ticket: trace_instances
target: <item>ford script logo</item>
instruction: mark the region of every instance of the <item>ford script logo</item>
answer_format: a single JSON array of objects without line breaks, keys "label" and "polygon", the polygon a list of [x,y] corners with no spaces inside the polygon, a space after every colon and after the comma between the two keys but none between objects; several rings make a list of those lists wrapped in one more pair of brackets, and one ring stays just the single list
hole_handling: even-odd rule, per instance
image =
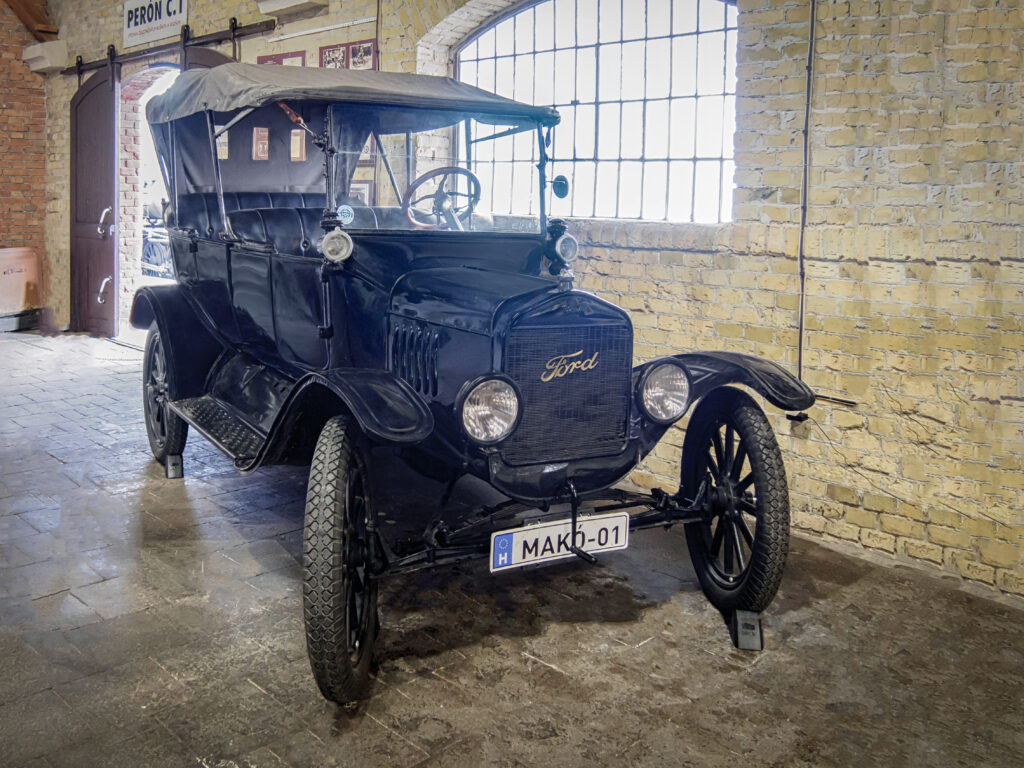
[{"label": "ford script logo", "polygon": [[541,382],[549,382],[556,378],[561,378],[577,371],[587,371],[596,367],[599,353],[595,352],[590,358],[584,358],[582,349],[574,353],[552,357],[545,365],[545,372],[540,375]]}]

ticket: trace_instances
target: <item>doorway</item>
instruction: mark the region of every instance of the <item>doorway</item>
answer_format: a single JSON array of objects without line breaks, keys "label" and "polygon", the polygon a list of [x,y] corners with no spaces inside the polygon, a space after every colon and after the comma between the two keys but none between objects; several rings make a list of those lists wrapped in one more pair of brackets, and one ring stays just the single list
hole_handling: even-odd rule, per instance
[{"label": "doorway", "polygon": [[136,291],[143,286],[172,282],[174,277],[163,214],[168,198],[145,113],[149,100],[168,89],[181,71],[176,65],[157,64],[136,73],[122,82],[119,99],[117,184],[118,194],[117,306],[115,331],[118,340],[140,347],[145,343],[145,332],[131,327],[129,320],[131,305]]}]

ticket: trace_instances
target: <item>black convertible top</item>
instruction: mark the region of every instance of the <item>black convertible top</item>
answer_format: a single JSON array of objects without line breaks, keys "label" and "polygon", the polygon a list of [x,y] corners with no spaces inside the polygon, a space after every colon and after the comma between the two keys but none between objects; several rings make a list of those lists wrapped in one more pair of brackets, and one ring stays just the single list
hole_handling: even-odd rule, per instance
[{"label": "black convertible top", "polygon": [[527,121],[548,125],[557,125],[560,115],[552,108],[523,104],[445,77],[364,70],[328,69],[234,63],[227,63],[208,69],[196,69],[183,72],[168,91],[150,100],[147,107],[147,118],[151,124],[165,123],[208,110],[219,113],[230,113],[248,107],[258,107],[278,101],[343,102],[368,105],[460,111],[482,122],[500,125],[514,125]]}]

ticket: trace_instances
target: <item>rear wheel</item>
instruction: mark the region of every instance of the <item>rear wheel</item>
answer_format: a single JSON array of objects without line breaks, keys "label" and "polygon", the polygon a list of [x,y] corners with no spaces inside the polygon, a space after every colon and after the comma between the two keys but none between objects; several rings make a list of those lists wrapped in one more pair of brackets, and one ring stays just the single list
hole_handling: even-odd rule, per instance
[{"label": "rear wheel", "polygon": [[377,609],[377,580],[371,573],[372,536],[376,518],[369,493],[364,452],[357,443],[358,431],[346,418],[339,416],[329,420],[320,433],[311,464],[305,514],[304,539],[304,614],[308,653],[314,677],[323,695],[332,702],[345,703],[364,696],[368,688],[373,647],[379,628]]},{"label": "rear wheel", "polygon": [[181,455],[187,439],[188,424],[170,409],[168,391],[169,367],[160,332],[154,323],[150,328],[144,352],[143,373],[143,401],[145,422],[150,446],[155,458],[163,465],[169,455]]},{"label": "rear wheel", "polygon": [[789,543],[789,500],[783,460],[775,436],[761,408],[744,392],[727,387],[714,391],[700,405],[691,420],[684,439],[681,490],[682,498],[688,503],[696,499],[702,503],[703,522],[687,525],[686,534],[691,558],[702,587],[710,602],[721,610],[762,611],[772,602],[781,581]]}]

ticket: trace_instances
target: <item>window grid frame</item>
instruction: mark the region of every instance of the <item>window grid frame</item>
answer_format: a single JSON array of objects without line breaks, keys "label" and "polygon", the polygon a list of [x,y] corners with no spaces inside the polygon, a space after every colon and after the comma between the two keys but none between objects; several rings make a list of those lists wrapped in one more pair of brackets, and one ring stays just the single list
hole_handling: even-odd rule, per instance
[{"label": "window grid frame", "polygon": [[[498,61],[511,59],[513,97],[536,103],[537,86],[536,65],[538,55],[549,54],[552,58],[552,93],[555,109],[573,109],[573,134],[570,141],[572,157],[559,157],[552,147],[548,154],[553,162],[572,165],[574,178],[579,163],[588,163],[594,169],[588,217],[598,217],[600,166],[614,165],[615,188],[614,219],[690,222],[696,221],[698,166],[709,163],[717,164],[716,222],[730,221],[732,211],[723,211],[726,195],[725,163],[734,163],[734,148],[729,140],[735,135],[735,107],[737,79],[729,80],[730,40],[734,45],[732,52],[734,73],[739,29],[735,0],[693,0],[694,30],[675,33],[677,0],[668,0],[668,27],[666,33],[651,35],[647,0],[643,4],[643,35],[626,37],[623,29],[627,0],[618,0],[618,35],[602,41],[600,11],[603,1],[613,5],[617,0],[592,0],[598,12],[594,25],[594,41],[580,45],[580,0],[571,0],[574,20],[571,44],[559,40],[557,25],[553,28],[550,47],[537,47],[537,7],[550,4],[553,26],[556,19],[556,7],[570,0],[529,0],[505,11],[455,46],[454,65],[456,79],[462,80],[463,63],[474,65],[474,86],[480,83],[480,64],[490,62],[494,76],[493,90],[498,91]],[[699,102],[711,98],[721,99],[722,138],[717,155],[699,153]],[[700,72],[702,68],[700,37],[714,33],[721,33],[721,89],[701,91]],[[668,41],[667,93],[664,97],[648,98],[647,91],[648,45],[653,41]],[[692,103],[693,154],[673,155],[672,145],[672,114],[675,103]],[[665,156],[647,157],[647,126],[649,105],[654,102],[663,103],[666,109]],[[662,216],[644,219],[648,165],[663,165],[666,183]],[[624,97],[625,46],[637,43],[643,44],[642,76],[644,81],[638,98]],[[693,92],[675,94],[676,40],[693,39]],[[601,47],[618,46],[618,98],[601,100]],[[623,162],[639,163],[639,214],[622,216],[622,185]],[[623,158],[624,105],[640,104],[640,155],[635,158]],[[689,166],[689,199],[687,219],[672,218],[672,173],[675,166]],[[614,106],[618,116],[618,152],[615,158],[601,156],[601,106]],[[576,110],[581,107],[593,109],[593,153],[589,156],[578,155]],[[558,52],[573,51],[573,71],[571,99],[559,98],[557,56]],[[580,101],[579,51],[593,50],[593,100]],[[529,100],[515,91],[518,59],[529,57],[534,70]],[[701,6],[710,3],[723,6],[721,24],[703,28]],[[528,51],[518,51],[518,26],[525,22],[528,13],[533,47]],[[496,165],[502,163],[515,164],[536,162],[536,148],[532,149],[530,158],[518,158],[513,149],[512,161],[472,161],[491,165],[492,189]],[[499,53],[497,28],[511,21],[510,52]],[[493,33],[493,52],[480,57],[479,41],[489,33]],[[568,216],[587,216],[570,196]],[[733,106],[733,122],[726,123],[730,98]],[[510,200],[514,200],[514,179],[510,179]],[[465,52],[476,44],[472,57]],[[533,208],[533,194],[528,205]]]}]

